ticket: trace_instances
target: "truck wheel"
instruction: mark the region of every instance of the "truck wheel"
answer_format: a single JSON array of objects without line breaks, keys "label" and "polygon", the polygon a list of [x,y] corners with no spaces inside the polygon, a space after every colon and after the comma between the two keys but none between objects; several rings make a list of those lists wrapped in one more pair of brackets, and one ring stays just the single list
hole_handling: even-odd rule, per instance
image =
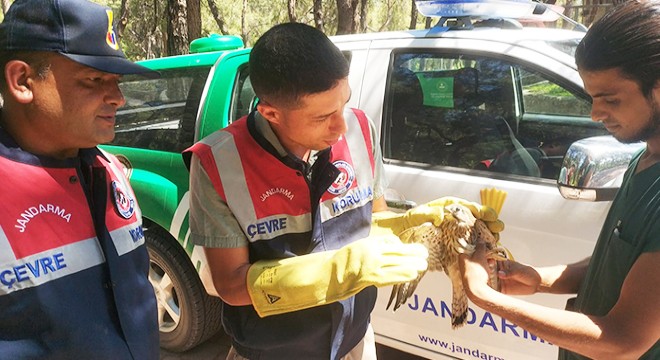
[{"label": "truck wheel", "polygon": [[150,258],[149,279],[154,289],[157,301],[160,338],[160,346],[168,351],[181,352],[192,348],[214,335],[221,328],[220,307],[220,300],[207,294],[189,258],[180,245],[168,232],[152,224],[145,232],[145,238]]}]

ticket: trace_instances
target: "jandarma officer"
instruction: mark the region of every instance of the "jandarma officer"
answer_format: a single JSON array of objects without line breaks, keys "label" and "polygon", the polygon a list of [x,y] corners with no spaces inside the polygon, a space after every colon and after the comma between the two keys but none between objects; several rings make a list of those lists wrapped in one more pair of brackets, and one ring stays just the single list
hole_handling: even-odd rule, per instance
[{"label": "jandarma officer", "polygon": [[119,47],[112,25],[113,14],[109,8],[83,0],[15,0],[0,26],[0,92],[4,101],[0,115],[0,200],[0,325],[0,358],[12,359],[155,359],[159,358],[157,313],[154,292],[148,280],[148,261],[140,209],[119,161],[95,146],[113,140],[116,110],[125,102],[117,84],[122,74],[159,75],[127,60]]}]

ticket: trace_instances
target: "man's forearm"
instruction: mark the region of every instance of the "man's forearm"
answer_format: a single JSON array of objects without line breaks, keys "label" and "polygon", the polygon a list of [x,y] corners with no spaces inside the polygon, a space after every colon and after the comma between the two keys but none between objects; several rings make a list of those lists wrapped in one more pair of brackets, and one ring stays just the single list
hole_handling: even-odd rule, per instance
[{"label": "man's forearm", "polygon": [[549,267],[537,268],[538,273],[541,275],[541,282],[538,289],[538,292],[557,294],[576,294],[584,277],[585,277],[590,258],[586,258],[576,263],[568,265],[561,265]]},{"label": "man's forearm", "polygon": [[247,273],[250,266],[247,247],[240,248],[205,248],[205,252],[211,273],[214,286],[218,294],[223,301],[233,306],[251,305],[251,300],[247,288]]},{"label": "man's forearm", "polygon": [[482,287],[475,293],[470,293],[469,295],[474,304],[485,310],[503,317],[546,341],[571,351],[576,352],[595,359],[611,358],[612,354],[623,354],[626,350],[626,346],[621,342],[611,342],[603,341],[603,326],[599,323],[601,319],[578,313],[545,307],[500,293],[488,287]]}]

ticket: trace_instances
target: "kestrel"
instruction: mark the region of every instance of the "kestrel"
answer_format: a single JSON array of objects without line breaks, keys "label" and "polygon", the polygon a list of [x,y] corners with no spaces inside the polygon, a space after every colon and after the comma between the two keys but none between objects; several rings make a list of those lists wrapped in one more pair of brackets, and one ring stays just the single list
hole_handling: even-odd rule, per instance
[{"label": "kestrel", "polygon": [[[420,243],[426,246],[429,252],[428,263],[428,271],[444,271],[448,276],[452,284],[453,291],[452,302],[452,328],[456,328],[465,324],[467,318],[468,300],[463,285],[459,269],[458,260],[459,254],[464,253],[470,255],[474,252],[478,241],[484,241],[489,251],[489,257],[496,259],[501,259],[505,258],[497,247],[497,239],[489,230],[485,222],[476,218],[468,208],[459,204],[453,204],[445,206],[445,216],[443,222],[437,227],[430,223],[426,223],[403,231],[399,236],[403,243]],[[420,274],[418,278],[410,282],[394,285],[388,302],[387,309],[394,303],[394,312],[412,296],[419,282],[426,272]],[[490,268],[490,278],[489,285],[495,289],[499,288],[496,271]]]}]

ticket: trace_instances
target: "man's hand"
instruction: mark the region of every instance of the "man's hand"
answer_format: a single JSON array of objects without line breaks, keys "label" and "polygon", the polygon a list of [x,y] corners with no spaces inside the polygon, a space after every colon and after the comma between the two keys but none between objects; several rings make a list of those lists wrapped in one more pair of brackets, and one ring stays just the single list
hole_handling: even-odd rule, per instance
[{"label": "man's hand", "polygon": [[541,285],[542,279],[540,274],[534,267],[513,261],[500,261],[498,276],[500,280],[500,290],[502,293],[514,295],[530,295],[538,292]]},{"label": "man's hand", "polygon": [[497,212],[490,207],[456,197],[442,197],[418,206],[403,213],[381,212],[374,213],[372,230],[377,234],[390,233],[395,235],[399,235],[405,230],[422,224],[428,222],[436,226],[440,225],[444,219],[444,210],[445,206],[453,204],[459,204],[468,208],[476,218],[484,221],[487,225],[490,231],[496,235],[504,229],[504,223],[498,219]]},{"label": "man's hand", "polygon": [[474,302],[478,304],[477,299],[481,299],[486,292],[493,291],[488,284],[489,280],[489,272],[492,266],[489,266],[489,261],[487,258],[487,251],[485,243],[480,242],[476,245],[476,249],[472,255],[460,254],[459,257],[459,268],[462,275],[463,283],[464,286],[469,298]]},{"label": "man's hand", "polygon": [[497,275],[500,282],[500,292],[512,295],[530,295],[538,292],[542,282],[542,278],[538,271],[533,267],[510,260],[496,261],[487,258],[487,250],[485,244],[478,243],[475,251],[472,256],[461,254],[459,261],[460,270],[463,276],[464,285],[470,294],[472,292],[478,293],[482,290],[482,286],[487,287],[489,276],[489,272],[494,271],[499,268]]}]

